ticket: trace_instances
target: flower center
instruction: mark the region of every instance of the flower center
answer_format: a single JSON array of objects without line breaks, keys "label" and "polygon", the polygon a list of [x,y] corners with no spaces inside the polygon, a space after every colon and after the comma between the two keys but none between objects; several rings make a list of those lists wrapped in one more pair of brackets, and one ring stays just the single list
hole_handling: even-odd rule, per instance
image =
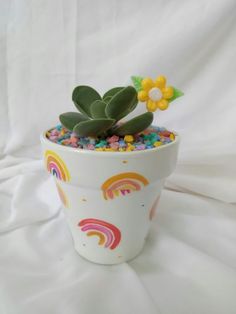
[{"label": "flower center", "polygon": [[163,97],[162,93],[160,89],[156,87],[155,87],[151,89],[150,90],[148,94],[149,98],[153,101],[159,101]]}]

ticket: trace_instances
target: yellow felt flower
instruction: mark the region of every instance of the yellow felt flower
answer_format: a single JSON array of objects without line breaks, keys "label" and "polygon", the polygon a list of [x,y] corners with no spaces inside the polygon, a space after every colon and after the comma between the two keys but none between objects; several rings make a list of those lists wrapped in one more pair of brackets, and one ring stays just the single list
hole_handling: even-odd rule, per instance
[{"label": "yellow felt flower", "polygon": [[171,86],[166,86],[166,78],[163,76],[158,76],[155,81],[150,78],[144,78],[141,83],[142,88],[138,93],[138,100],[142,102],[146,102],[146,106],[148,111],[154,112],[158,109],[162,110],[166,110],[167,109],[169,105],[169,101],[168,100],[173,97],[174,92],[174,88]]}]

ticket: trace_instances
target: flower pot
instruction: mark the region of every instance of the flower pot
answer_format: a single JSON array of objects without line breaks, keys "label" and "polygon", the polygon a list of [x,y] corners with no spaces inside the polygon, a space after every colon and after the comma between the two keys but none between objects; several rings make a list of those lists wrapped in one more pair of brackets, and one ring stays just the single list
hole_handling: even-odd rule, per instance
[{"label": "flower pot", "polygon": [[116,264],[130,260],[140,253],[144,245],[161,191],[166,177],[170,175],[176,166],[179,142],[179,135],[173,142],[154,149],[128,152],[106,152],[85,150],[62,146],[49,141],[44,133],[41,137],[46,170],[54,176],[56,184],[72,234],[75,248],[80,255],[93,262],[103,264]]}]

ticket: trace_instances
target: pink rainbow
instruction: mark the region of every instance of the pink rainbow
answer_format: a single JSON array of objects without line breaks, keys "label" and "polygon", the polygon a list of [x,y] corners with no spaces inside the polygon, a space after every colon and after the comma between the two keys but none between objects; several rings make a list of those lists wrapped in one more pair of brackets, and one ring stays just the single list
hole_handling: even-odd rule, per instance
[{"label": "pink rainbow", "polygon": [[61,175],[60,170],[57,165],[58,164],[56,164],[52,162],[50,162],[48,166],[48,168],[50,171],[51,172],[53,170],[55,170],[59,177],[59,179],[61,179]]},{"label": "pink rainbow", "polygon": [[113,185],[109,187],[110,188],[106,190],[108,191],[106,191],[109,197],[109,198],[113,199],[114,198],[113,191],[113,190],[117,190],[120,186],[126,184],[130,184],[136,188],[136,191],[139,191],[141,189],[140,185],[136,182],[132,180],[125,179],[114,183]]}]

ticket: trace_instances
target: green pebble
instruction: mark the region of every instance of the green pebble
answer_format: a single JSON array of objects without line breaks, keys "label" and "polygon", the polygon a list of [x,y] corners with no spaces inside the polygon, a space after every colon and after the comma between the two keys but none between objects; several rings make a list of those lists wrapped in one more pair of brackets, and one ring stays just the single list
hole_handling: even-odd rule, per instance
[{"label": "green pebble", "polygon": [[144,135],[143,138],[145,140],[149,140],[150,138],[150,136],[148,135]]},{"label": "green pebble", "polygon": [[151,138],[156,138],[157,136],[158,135],[154,132],[152,133],[150,133]]},{"label": "green pebble", "polygon": [[149,146],[153,143],[150,141],[144,141],[144,142],[146,146]]}]

